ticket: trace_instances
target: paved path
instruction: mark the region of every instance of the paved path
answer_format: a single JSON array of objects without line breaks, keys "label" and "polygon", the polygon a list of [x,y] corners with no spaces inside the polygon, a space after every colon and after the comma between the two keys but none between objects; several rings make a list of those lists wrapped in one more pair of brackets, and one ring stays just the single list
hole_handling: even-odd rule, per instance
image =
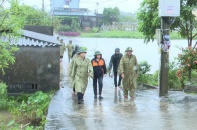
[{"label": "paved path", "polygon": [[65,59],[61,65],[61,80],[60,84],[65,88],[61,88],[56,93],[50,104],[47,117],[48,123],[46,123],[45,130],[197,130],[197,95],[188,95],[181,92],[169,92],[169,96],[164,98],[159,98],[157,89],[152,90],[136,91],[136,100],[128,99],[124,99],[122,90],[119,89],[115,92],[113,85],[113,79],[106,77],[104,81],[103,95],[104,99],[103,101],[95,100],[93,94],[92,81],[89,82],[85,95],[84,100],[84,104],[80,105],[77,104],[77,97],[72,95],[72,82],[67,76],[67,69],[69,65]]}]

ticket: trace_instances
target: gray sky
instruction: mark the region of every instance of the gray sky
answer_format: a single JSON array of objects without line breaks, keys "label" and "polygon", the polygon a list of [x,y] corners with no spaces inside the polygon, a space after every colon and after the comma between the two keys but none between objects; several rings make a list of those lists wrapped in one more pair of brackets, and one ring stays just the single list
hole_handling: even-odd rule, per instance
[{"label": "gray sky", "polygon": [[[112,7],[118,7],[121,11],[130,12],[134,13],[140,6],[140,3],[144,0],[80,0],[80,8],[87,8],[93,11],[96,9],[97,9],[97,4],[95,3],[99,3],[98,6],[98,10],[100,14],[101,12],[102,14],[103,8]],[[42,6],[42,0],[22,0],[20,1],[24,3],[24,4],[32,6],[37,6],[35,7],[41,8]],[[48,11],[50,8],[50,0],[44,0],[45,2],[45,7]]]}]

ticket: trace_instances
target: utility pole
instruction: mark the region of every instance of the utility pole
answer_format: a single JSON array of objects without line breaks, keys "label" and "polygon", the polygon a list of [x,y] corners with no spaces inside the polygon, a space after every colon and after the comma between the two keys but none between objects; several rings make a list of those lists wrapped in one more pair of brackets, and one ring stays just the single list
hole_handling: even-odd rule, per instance
[{"label": "utility pole", "polygon": [[42,10],[44,13],[45,9],[44,10],[45,6],[44,8],[45,4],[44,6],[44,0],[42,0]]},{"label": "utility pole", "polygon": [[[168,52],[164,52],[161,48],[161,57],[160,72],[160,76],[159,81],[160,79],[159,86],[159,96],[164,96],[168,94],[168,80],[169,64],[169,54]],[[169,35],[170,24],[166,23],[163,18],[162,20],[161,18],[161,22],[162,36],[162,46],[164,42],[163,40],[163,36],[168,35]]]},{"label": "utility pole", "polygon": [[161,35],[162,33],[161,42],[161,60],[160,65],[159,82],[159,96],[166,96],[168,93],[168,84],[169,78],[168,80],[169,64],[169,55],[170,39],[169,35],[170,33],[170,24],[173,24],[175,19],[175,17],[180,16],[180,0],[173,1],[169,0],[159,0],[159,17],[161,17]]}]

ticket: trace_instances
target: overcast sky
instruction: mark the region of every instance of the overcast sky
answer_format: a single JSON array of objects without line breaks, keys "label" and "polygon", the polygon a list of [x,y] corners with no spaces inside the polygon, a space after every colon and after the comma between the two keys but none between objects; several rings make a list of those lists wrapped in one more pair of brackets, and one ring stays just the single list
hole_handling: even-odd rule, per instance
[{"label": "overcast sky", "polygon": [[[98,5],[98,9],[99,13],[102,13],[103,9],[103,8],[112,7],[117,7],[122,11],[135,13],[134,12],[140,7],[140,3],[144,0],[80,0],[80,8],[88,8],[90,10],[95,11],[93,10],[97,9],[97,4],[95,3],[99,3]],[[41,8],[42,6],[42,0],[19,0],[22,2],[27,5],[33,6],[37,6],[35,7]],[[50,0],[44,0],[45,2],[45,7],[48,11],[50,8]]]}]

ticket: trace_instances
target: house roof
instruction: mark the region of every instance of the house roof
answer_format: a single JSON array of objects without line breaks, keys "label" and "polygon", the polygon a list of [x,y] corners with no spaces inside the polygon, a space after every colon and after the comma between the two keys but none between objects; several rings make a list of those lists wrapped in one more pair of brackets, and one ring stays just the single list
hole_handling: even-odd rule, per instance
[{"label": "house roof", "polygon": [[[12,45],[21,46],[36,46],[40,47],[53,46],[59,46],[59,43],[56,37],[52,36],[39,33],[25,30],[22,30],[22,37],[21,37],[16,40],[14,40],[14,39],[10,41],[11,46]],[[2,39],[2,40],[6,41],[7,38],[5,37],[3,38]]]}]

